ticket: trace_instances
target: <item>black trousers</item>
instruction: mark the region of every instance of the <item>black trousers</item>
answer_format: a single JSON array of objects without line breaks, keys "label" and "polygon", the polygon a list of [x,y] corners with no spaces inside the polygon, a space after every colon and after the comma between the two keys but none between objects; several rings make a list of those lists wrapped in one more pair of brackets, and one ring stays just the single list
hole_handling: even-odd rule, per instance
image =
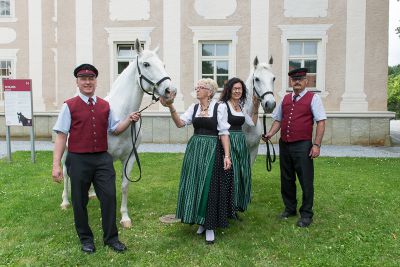
[{"label": "black trousers", "polygon": [[65,164],[67,168],[67,172],[71,179],[71,196],[74,214],[74,219],[76,230],[80,239],[81,243],[93,242],[93,234],[89,226],[87,208],[88,200],[88,192],[92,182],[100,203],[102,220],[103,236],[104,243],[111,243],[118,240],[118,232],[116,224],[116,196],[115,173],[112,156],[108,152],[92,153],[74,153],[68,152]]},{"label": "black trousers", "polygon": [[302,189],[302,205],[299,209],[302,218],[312,218],[313,216],[314,182],[314,170],[313,161],[309,155],[312,145],[312,141],[299,141],[290,143],[286,143],[281,140],[279,141],[280,157],[281,185],[281,194],[285,206],[285,210],[291,213],[295,213],[297,208],[296,187],[296,173]]}]

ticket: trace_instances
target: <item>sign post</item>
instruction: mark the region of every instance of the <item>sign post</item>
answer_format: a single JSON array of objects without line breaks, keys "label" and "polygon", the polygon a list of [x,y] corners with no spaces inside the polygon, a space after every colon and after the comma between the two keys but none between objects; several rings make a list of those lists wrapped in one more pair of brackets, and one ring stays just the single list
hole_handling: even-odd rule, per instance
[{"label": "sign post", "polygon": [[5,110],[5,116],[7,132],[7,144],[8,148],[7,152],[9,161],[11,161],[11,151],[10,130],[10,126],[26,126],[31,127],[30,135],[31,143],[31,156],[32,162],[35,162],[34,128],[33,125],[33,109],[32,105],[33,101],[32,96],[32,81],[29,79],[3,79],[4,94]]}]

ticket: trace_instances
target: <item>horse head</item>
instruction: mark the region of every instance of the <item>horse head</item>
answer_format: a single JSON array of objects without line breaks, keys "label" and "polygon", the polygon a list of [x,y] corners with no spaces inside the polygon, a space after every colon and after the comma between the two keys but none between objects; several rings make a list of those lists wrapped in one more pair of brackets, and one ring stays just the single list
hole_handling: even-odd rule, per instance
[{"label": "horse head", "polygon": [[253,92],[258,98],[264,111],[264,112],[268,113],[272,112],[276,105],[276,102],[273,94],[275,77],[271,70],[271,66],[273,63],[273,58],[271,57],[268,64],[266,63],[259,63],[257,56],[256,56],[253,63],[254,69],[252,73],[250,78],[252,79],[251,83],[253,90]]},{"label": "horse head", "polygon": [[143,50],[138,39],[136,39],[135,45],[135,49],[137,53],[137,57],[136,64],[139,75],[138,80],[140,86],[145,93],[155,96],[155,95],[160,96],[165,98],[169,98],[172,94],[176,94],[176,88],[171,86],[171,80],[166,71],[163,62],[159,58],[157,54],[158,48],[151,50]]}]

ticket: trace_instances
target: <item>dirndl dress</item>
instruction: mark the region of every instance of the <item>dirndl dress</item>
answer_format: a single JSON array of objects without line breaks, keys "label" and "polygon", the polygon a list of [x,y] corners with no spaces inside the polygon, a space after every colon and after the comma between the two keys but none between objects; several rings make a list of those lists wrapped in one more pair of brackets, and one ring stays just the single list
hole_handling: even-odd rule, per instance
[{"label": "dirndl dress", "polygon": [[217,112],[218,104],[215,104],[212,117],[194,117],[198,108],[198,104],[195,106],[192,120],[194,129],[194,134],[188,142],[183,161],[180,180],[177,205],[176,218],[180,219],[182,223],[203,225],[207,229],[215,229],[219,227],[228,227],[228,218],[233,218],[234,214],[233,191],[233,179],[229,179],[229,174],[233,171],[223,171],[223,149],[218,137],[217,122]]},{"label": "dirndl dress", "polygon": [[236,210],[241,212],[246,211],[249,204],[251,200],[251,188],[252,184],[251,173],[250,154],[247,146],[245,136],[242,130],[242,126],[245,122],[245,116],[236,116],[231,113],[230,107],[227,102],[228,122],[231,126],[229,131],[230,133],[230,142],[231,154],[232,166],[234,177],[234,201]]}]

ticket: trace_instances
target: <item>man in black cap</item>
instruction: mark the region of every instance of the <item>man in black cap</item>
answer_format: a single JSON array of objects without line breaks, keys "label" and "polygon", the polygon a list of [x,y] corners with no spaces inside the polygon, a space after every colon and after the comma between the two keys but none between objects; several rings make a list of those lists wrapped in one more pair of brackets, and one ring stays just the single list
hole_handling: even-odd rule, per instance
[{"label": "man in black cap", "polygon": [[[293,89],[293,93],[286,94],[281,102],[274,111],[272,117],[274,120],[270,130],[266,135],[262,137],[264,141],[268,140],[281,129],[281,137],[279,141],[281,181],[281,193],[285,207],[285,210],[278,216],[282,219],[286,219],[289,217],[296,216],[297,212],[296,183],[296,173],[303,191],[302,205],[299,211],[301,216],[297,222],[297,226],[302,227],[308,227],[312,222],[313,213],[314,185],[314,172],[313,159],[320,155],[320,149],[325,128],[326,115],[320,97],[316,94],[310,92],[305,89],[308,82],[307,76],[308,68],[299,68],[289,71],[290,83]],[[312,143],[312,135],[314,122],[316,122],[316,131],[314,141]]]},{"label": "man in black cap", "polygon": [[126,251],[126,246],[119,241],[116,223],[116,196],[115,173],[112,156],[108,153],[107,132],[117,135],[125,131],[132,122],[136,122],[140,118],[140,113],[134,111],[121,121],[113,115],[108,102],[95,95],[98,71],[92,64],[82,64],[73,71],[79,91],[78,95],[65,101],[62,107],[56,123],[53,129],[57,134],[53,156],[53,167],[52,174],[54,182],[61,182],[63,178],[61,163],[61,158],[65,150],[68,136],[68,152],[65,163],[67,172],[71,179],[71,194],[75,226],[82,245],[82,251],[89,253],[95,252],[93,233],[89,227],[87,209],[89,187],[93,183],[97,195],[100,202],[102,218],[103,238],[104,244],[118,252]]}]

